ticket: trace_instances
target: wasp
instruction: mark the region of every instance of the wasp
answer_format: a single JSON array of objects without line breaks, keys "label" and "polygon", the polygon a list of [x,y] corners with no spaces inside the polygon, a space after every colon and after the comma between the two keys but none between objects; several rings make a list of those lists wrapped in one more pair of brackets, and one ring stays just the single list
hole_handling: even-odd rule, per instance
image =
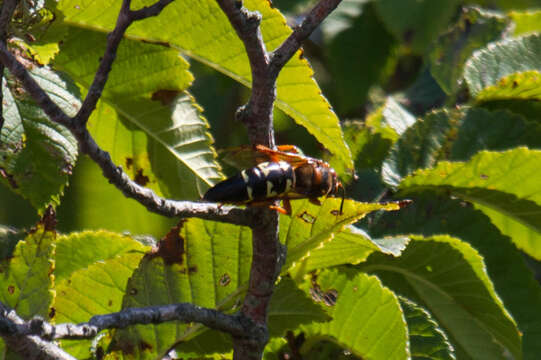
[{"label": "wasp", "polygon": [[[237,148],[236,153],[250,154],[256,165],[241,172],[217,184],[205,193],[203,200],[213,202],[239,204],[247,204],[253,206],[267,206],[281,213],[291,215],[290,199],[297,199],[306,198],[314,204],[320,205],[318,197],[336,194],[341,188],[342,192],[342,200],[340,208],[341,215],[345,196],[344,187],[338,179],[336,172],[329,164],[322,160],[309,157],[301,154],[299,149],[292,145],[280,145],[276,151],[262,145],[254,146]],[[283,200],[284,208],[270,205],[274,200]]]}]

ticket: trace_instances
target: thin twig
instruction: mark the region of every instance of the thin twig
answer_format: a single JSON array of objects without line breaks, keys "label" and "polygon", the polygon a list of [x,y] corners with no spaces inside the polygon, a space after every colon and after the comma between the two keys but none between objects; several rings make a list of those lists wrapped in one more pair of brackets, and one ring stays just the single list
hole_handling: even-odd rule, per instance
[{"label": "thin twig", "polygon": [[160,0],[154,4],[150,6],[144,7],[138,10],[130,11],[130,18],[134,21],[136,21],[155,16],[159,15],[164,8],[169,4],[175,0]]},{"label": "thin twig", "polygon": [[83,127],[85,126],[91,114],[94,110],[105,86],[120,43],[127,29],[133,22],[157,15],[173,0],[160,0],[151,6],[134,11],[130,11],[130,0],[123,0],[122,4],[115,27],[112,32],[108,34],[106,48],[87,95],[74,119],[78,126]]},{"label": "thin twig", "polygon": [[340,4],[342,0],[320,0],[308,14],[300,25],[296,27],[290,35],[271,55],[271,64],[272,74],[277,77],[279,72],[291,58],[300,48],[302,44],[330,13]]}]

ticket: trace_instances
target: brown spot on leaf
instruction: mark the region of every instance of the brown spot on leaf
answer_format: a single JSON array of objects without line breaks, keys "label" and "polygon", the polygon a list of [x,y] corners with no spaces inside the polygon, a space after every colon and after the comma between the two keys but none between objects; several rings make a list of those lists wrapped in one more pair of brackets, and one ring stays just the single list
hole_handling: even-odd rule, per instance
[{"label": "brown spot on leaf", "polygon": [[482,180],[486,180],[490,177],[489,176],[485,174],[481,174],[480,177]]},{"label": "brown spot on leaf", "polygon": [[54,318],[56,313],[56,309],[53,307],[51,307],[48,314],[49,319],[50,319]]},{"label": "brown spot on leaf", "polygon": [[15,290],[15,287],[13,285],[9,285],[7,289],[7,290],[10,295],[14,294]]},{"label": "brown spot on leaf", "polygon": [[129,169],[132,167],[133,163],[133,158],[129,157],[128,157],[126,159],[126,168]]},{"label": "brown spot on leaf", "polygon": [[515,79],[512,84],[512,88],[515,89],[517,86],[518,88],[518,83]]},{"label": "brown spot on leaf", "polygon": [[146,186],[148,184],[149,180],[149,179],[147,176],[143,174],[143,169],[138,169],[135,176],[134,181],[138,184],[142,186]]},{"label": "brown spot on leaf", "polygon": [[163,90],[158,90],[152,94],[151,99],[151,100],[155,101],[159,101],[162,105],[166,106],[171,104],[179,94],[180,92],[176,90],[171,90],[161,89]]},{"label": "brown spot on leaf", "polygon": [[135,347],[133,343],[134,342],[126,341],[121,341],[123,340],[117,341],[113,340],[113,341],[110,346],[110,350],[116,351],[118,350],[127,355],[131,355],[135,353]]},{"label": "brown spot on leaf", "polygon": [[55,231],[57,223],[56,215],[55,211],[52,206],[53,205],[49,205],[40,221],[40,223],[44,226],[44,230],[47,231]]},{"label": "brown spot on leaf", "polygon": [[179,273],[184,274],[188,273],[189,274],[196,272],[197,272],[197,266],[193,265],[195,266],[191,266],[187,269],[184,267],[179,270]]},{"label": "brown spot on leaf", "polygon": [[185,220],[182,220],[175,226],[159,241],[157,249],[154,254],[163,258],[165,264],[170,265],[174,263],[183,264],[184,260],[183,256],[185,252],[184,245],[184,238],[179,234]]},{"label": "brown spot on leaf", "polygon": [[307,223],[312,224],[314,224],[317,218],[305,211],[299,215],[297,216],[301,219]]},{"label": "brown spot on leaf", "polygon": [[226,286],[231,282],[231,278],[228,273],[224,273],[221,277],[219,281],[219,283],[220,285],[225,287]]},{"label": "brown spot on leaf", "polygon": [[146,342],[142,341],[139,344],[139,348],[143,351],[151,351],[152,349],[152,345]]},{"label": "brown spot on leaf", "polygon": [[406,199],[398,201],[398,205],[401,209],[404,208],[409,205],[413,203],[413,201],[409,199]]},{"label": "brown spot on leaf", "polygon": [[108,301],[108,306],[112,306],[113,305],[113,301],[111,300]]}]

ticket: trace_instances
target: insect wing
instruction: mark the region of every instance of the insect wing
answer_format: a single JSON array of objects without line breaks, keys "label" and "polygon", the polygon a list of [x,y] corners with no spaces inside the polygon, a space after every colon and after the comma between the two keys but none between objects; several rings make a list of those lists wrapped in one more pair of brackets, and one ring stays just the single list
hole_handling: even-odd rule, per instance
[{"label": "insect wing", "polygon": [[293,153],[273,150],[261,145],[250,146],[252,145],[246,145],[242,146],[234,147],[218,151],[220,161],[239,170],[250,168],[264,162],[273,162],[284,161],[290,163],[294,168],[306,162],[308,158],[302,155],[302,152],[297,148],[293,146],[288,146],[286,147],[296,149],[296,153]]}]

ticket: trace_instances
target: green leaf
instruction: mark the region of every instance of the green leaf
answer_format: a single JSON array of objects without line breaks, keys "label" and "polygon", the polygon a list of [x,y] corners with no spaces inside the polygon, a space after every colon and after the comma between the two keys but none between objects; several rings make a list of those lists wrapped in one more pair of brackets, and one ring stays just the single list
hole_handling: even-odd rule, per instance
[{"label": "green leaf", "polygon": [[476,101],[478,103],[491,101],[512,100],[541,100],[541,92],[539,88],[541,84],[541,72],[533,70],[513,74],[503,77],[494,85],[486,87],[477,94]]},{"label": "green leaf", "polygon": [[412,241],[400,258],[390,258],[380,254],[374,254],[360,267],[365,271],[378,274],[390,273],[396,275],[393,281],[384,281],[385,285],[393,289],[398,280],[400,288],[404,281],[427,307],[457,344],[473,359],[504,359],[504,352],[509,351],[516,360],[522,358],[520,336],[513,320],[494,291],[494,287],[487,275],[482,257],[469,244],[448,236],[434,236],[430,238],[412,237]]},{"label": "green leaf", "polygon": [[381,172],[384,182],[392,186],[397,186],[403,177],[418,168],[422,168],[431,166],[444,156],[445,158],[447,149],[451,146],[451,141],[455,135],[455,128],[460,119],[460,112],[444,109],[439,111],[428,113],[423,119],[419,119],[413,126],[408,129],[392,147],[388,156],[383,163]]},{"label": "green leaf", "polygon": [[350,200],[344,201],[343,215],[338,215],[341,199],[331,198],[326,198],[320,206],[312,204],[309,200],[297,200],[292,202],[292,216],[281,215],[280,220],[280,228],[279,233],[280,241],[286,245],[288,249],[286,263],[283,268],[283,272],[292,271],[289,267],[294,267],[298,270],[304,270],[304,260],[308,258],[313,250],[323,245],[330,240],[346,226],[358,221],[368,213],[379,210],[393,211],[400,209],[400,205],[396,203],[362,203]]},{"label": "green leaf", "polygon": [[[539,233],[541,229],[541,192],[538,185],[538,180],[535,175],[541,163],[541,151],[531,150],[524,148],[518,148],[504,152],[481,152],[466,162],[441,162],[433,169],[418,171],[403,181],[400,187],[405,193],[425,189],[435,189],[448,192],[458,197],[490,208],[522,224]],[[514,241],[520,243],[526,240],[513,237]],[[540,254],[537,248],[536,255]]]},{"label": "green leaf", "polygon": [[490,42],[501,38],[502,32],[509,26],[509,20],[499,14],[482,10],[478,8],[466,8],[457,22],[449,31],[440,36],[436,44],[429,54],[429,60],[430,70],[432,74],[444,91],[448,94],[452,94],[458,89],[459,83],[462,77],[464,64],[473,51],[482,47]]},{"label": "green leaf", "polygon": [[[363,13],[364,5],[370,2],[370,0],[342,0],[337,8],[330,13],[325,19],[325,20],[320,26],[321,29],[324,35],[324,41],[327,42],[331,41],[338,34],[350,28],[357,17]],[[289,2],[291,0],[283,0]]]},{"label": "green leaf", "polygon": [[505,0],[468,0],[464,2],[479,6],[499,8],[503,10],[507,10],[526,9],[536,7],[538,4],[537,0],[517,0],[513,1]]},{"label": "green leaf", "polygon": [[321,246],[316,248],[310,252],[310,256],[306,257],[299,266],[303,271],[308,272],[318,269],[346,264],[357,264],[365,260],[372,252],[380,252],[396,256],[400,255],[407,245],[409,238],[405,237],[386,237],[378,239],[373,239],[366,233],[360,229],[350,226],[335,234],[331,241],[324,242]]},{"label": "green leaf", "polygon": [[[509,78],[503,79],[511,75],[535,70],[536,72],[541,70],[541,35],[535,34],[528,36],[504,40],[490,44],[483,49],[476,51],[466,63],[464,70],[464,77],[468,86],[471,95],[476,98],[481,94],[484,89],[498,86],[501,81],[504,87],[511,87],[511,94],[513,87],[526,86],[525,90],[531,90],[531,80],[522,85],[523,78],[516,74],[521,82],[514,86],[512,80],[509,84]],[[531,77],[532,73],[529,73],[526,78]]]},{"label": "green leaf", "polygon": [[[58,205],[77,157],[77,143],[71,132],[61,125],[50,121],[44,111],[35,104],[16,82],[9,80],[7,84],[3,81],[3,115],[5,121],[0,134],[0,180],[14,191],[30,201],[33,206],[41,213],[49,204]],[[33,67],[29,70],[31,75],[59,107],[70,115],[74,115],[80,105],[77,88],[63,76],[45,67]]]},{"label": "green leaf", "polygon": [[276,360],[280,359],[280,355],[283,347],[288,345],[287,344],[287,340],[281,337],[275,337],[270,339],[267,345],[265,346],[263,355],[262,359],[265,360]]},{"label": "green leaf", "polygon": [[425,309],[404,297],[399,297],[400,304],[407,322],[410,341],[412,359],[417,360],[423,360],[427,359],[436,360],[456,360],[454,350],[446,335],[433,318]]},{"label": "green leaf", "polygon": [[388,72],[388,64],[394,57],[395,40],[375,14],[374,6],[370,3],[363,7],[362,13],[352,21],[351,26],[333,37],[332,41],[325,46],[325,56],[328,60],[328,64],[332,79],[332,90],[328,94],[332,102],[337,108],[340,113],[349,113],[356,110],[365,102],[370,87],[375,84]]},{"label": "green leaf", "polygon": [[[188,302],[201,306],[229,310],[248,280],[251,254],[251,232],[248,228],[194,219],[188,219],[178,234],[174,231],[168,235],[172,249],[145,256],[129,281],[122,308]],[[187,356],[196,356],[194,351],[200,352],[204,349],[205,354],[222,353],[230,350],[230,338],[221,332],[207,332],[193,339],[201,330],[201,326],[190,326],[182,323],[170,322],[157,325],[151,324],[131,327],[117,332],[114,339],[112,350],[122,350],[139,359],[156,358],[166,352],[175,342],[182,342],[176,351]]]},{"label": "green leaf", "polygon": [[89,266],[100,262],[115,258],[127,253],[141,253],[149,249],[130,236],[117,234],[109,231],[100,230],[98,231],[87,231],[60,236],[57,241],[55,255],[56,253],[55,279],[59,282],[67,279],[72,276],[75,272],[83,270]]},{"label": "green leaf", "polygon": [[301,290],[297,286],[294,281],[284,276],[277,285],[272,296],[268,311],[268,318],[269,334],[271,337],[278,336],[283,336],[287,330],[294,330],[300,325],[329,321],[330,317],[326,313],[321,306],[315,303]]},{"label": "green leaf", "polygon": [[[541,349],[538,335],[541,331],[541,313],[530,310],[541,308],[541,288],[525,261],[523,254],[517,249],[508,237],[502,235],[492,223],[489,218],[460,199],[450,199],[447,194],[439,195],[434,192],[425,191],[412,197],[413,203],[401,211],[395,214],[385,213],[379,218],[375,226],[371,227],[370,231],[376,236],[410,233],[422,233],[425,237],[446,233],[469,242],[483,255],[490,278],[494,283],[497,292],[516,321],[523,335],[523,359],[536,360]],[[460,277],[455,277],[456,281],[460,281]],[[396,282],[393,288],[396,292]],[[454,343],[458,355],[458,349]]]},{"label": "green leaf", "polygon": [[[186,199],[198,199],[203,192],[222,177],[215,159],[215,153],[211,147],[212,139],[208,131],[208,123],[200,114],[201,110],[195,103],[192,97],[182,91],[187,88],[193,79],[188,70],[188,63],[178,55],[177,51],[161,46],[134,41],[124,40],[119,47],[115,63],[100,101],[89,122],[89,129],[100,145],[110,152],[114,162],[122,165],[131,177],[140,184],[146,186],[167,197]],[[100,58],[105,48],[106,38],[104,34],[72,28],[54,64],[70,74],[84,91],[88,91]]]},{"label": "green leaf", "polygon": [[515,245],[530,256],[538,260],[541,260],[541,233],[536,229],[534,229],[511,217],[506,214],[492,208],[488,206],[484,206],[479,204],[475,204],[475,208],[480,210],[489,217],[492,223],[505,235],[512,239]]},{"label": "green leaf", "polygon": [[60,229],[65,232],[78,231],[82,229],[105,229],[121,233],[128,231],[134,234],[149,234],[155,237],[160,237],[174,224],[174,220],[148,211],[143,205],[132,199],[128,199],[114,186],[105,179],[100,168],[89,157],[81,157],[76,166],[64,199],[57,212]]},{"label": "green leaf", "polygon": [[[69,322],[74,323],[87,322],[92,316],[109,313],[121,310],[122,299],[125,292],[127,281],[148,248],[132,238],[127,236],[105,231],[87,231],[79,233],[74,233],[59,237],[56,246],[55,288],[57,296],[55,300],[55,319],[57,323]],[[92,340],[62,340],[62,348],[77,358],[89,358]],[[110,340],[110,335],[103,338]]]},{"label": "green leaf", "polygon": [[36,316],[49,317],[49,307],[53,298],[53,278],[51,274],[54,267],[54,248],[55,232],[44,229],[43,225],[39,224],[25,239],[18,242],[11,257],[0,262],[1,273],[0,282],[0,302],[16,310],[17,314],[25,319]]},{"label": "green leaf", "polygon": [[5,260],[12,257],[15,247],[20,240],[23,240],[26,234],[25,233],[6,226],[0,225],[0,261]]},{"label": "green leaf", "polygon": [[[171,3],[160,15],[135,24],[128,29],[127,35],[132,38],[158,43],[166,43],[188,56],[206,64],[247,86],[251,84],[251,73],[244,47],[216,2],[212,0],[198,1],[192,0]],[[306,60],[297,53],[282,71],[277,82],[277,100],[276,105],[307,129],[321,143],[343,163],[345,168],[353,168],[350,152],[343,140],[338,118],[332,110],[312,77],[314,73]],[[59,8],[65,15],[65,21],[71,25],[100,31],[113,29],[120,5],[117,1],[109,0],[95,1],[85,4],[73,0],[60,2]],[[286,24],[284,17],[265,0],[250,0],[243,3],[246,7],[260,12],[263,19],[261,26],[262,35],[268,50],[274,50],[292,31]],[[138,9],[142,1],[131,6]]]},{"label": "green leaf", "polygon": [[460,122],[460,125],[456,132],[456,137],[454,141],[448,158],[454,160],[467,160],[476,153],[482,150],[505,150],[520,146],[527,146],[531,148],[537,148],[541,147],[541,125],[536,121],[526,119],[507,110],[488,111],[482,108],[464,108],[463,116]]},{"label": "green leaf", "polygon": [[387,183],[394,186],[398,185],[402,177],[412,173],[416,169],[433,167],[440,160],[467,160],[481,150],[504,150],[525,145],[534,148],[541,148],[541,128],[539,123],[526,119],[507,110],[489,111],[483,108],[469,107],[464,107],[451,111],[446,109],[429,114],[407,130],[392,148],[382,167],[382,176]]},{"label": "green leaf", "polygon": [[350,350],[354,354],[364,359],[405,359],[409,357],[409,350],[406,323],[396,296],[388,289],[382,286],[381,282],[375,277],[348,270],[325,270],[309,283],[304,283],[305,291],[309,290],[313,298],[321,301],[325,300],[328,307],[328,313],[334,320],[300,327],[307,338],[307,342],[302,349],[309,348],[312,343],[319,340],[323,337],[331,340]]},{"label": "green leaf", "polygon": [[375,3],[380,17],[385,24],[397,39],[404,40],[411,46],[412,50],[421,55],[443,29],[445,29],[452,17],[455,13],[459,2],[455,0],[447,0],[435,2],[428,0],[404,0],[399,2],[392,0],[380,0]]},{"label": "green leaf", "polygon": [[430,72],[426,65],[419,73],[417,77],[410,86],[401,93],[395,94],[401,103],[407,105],[408,109],[416,115],[422,115],[431,110],[442,106],[446,100],[447,95],[439,85]]},{"label": "green leaf", "polygon": [[64,24],[59,21],[61,17],[56,10],[57,2],[50,0],[46,0],[39,3],[33,3],[32,16],[39,18],[39,23],[33,25],[25,29],[25,42],[21,39],[16,40],[18,43],[28,50],[34,60],[38,61],[41,65],[47,65],[59,51],[59,44],[66,35],[66,28]]},{"label": "green leaf", "polygon": [[522,12],[516,11],[512,11],[507,15],[511,18],[515,25],[513,35],[516,36],[527,34],[533,32],[537,32],[541,31],[541,10],[531,10]]}]

